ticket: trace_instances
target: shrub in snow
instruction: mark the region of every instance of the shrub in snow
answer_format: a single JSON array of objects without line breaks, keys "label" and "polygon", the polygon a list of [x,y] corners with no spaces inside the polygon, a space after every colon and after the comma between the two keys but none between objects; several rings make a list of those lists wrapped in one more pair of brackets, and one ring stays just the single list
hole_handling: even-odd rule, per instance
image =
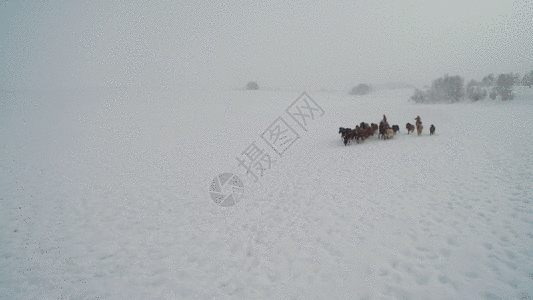
[{"label": "shrub in snow", "polygon": [[252,82],[248,82],[246,86],[246,89],[249,90],[255,90],[259,89],[259,87],[257,83],[258,82],[253,81]]},{"label": "shrub in snow", "polygon": [[361,84],[359,84],[359,85],[353,88],[350,94],[353,95],[365,95],[371,92],[372,90],[372,89],[371,85]]}]

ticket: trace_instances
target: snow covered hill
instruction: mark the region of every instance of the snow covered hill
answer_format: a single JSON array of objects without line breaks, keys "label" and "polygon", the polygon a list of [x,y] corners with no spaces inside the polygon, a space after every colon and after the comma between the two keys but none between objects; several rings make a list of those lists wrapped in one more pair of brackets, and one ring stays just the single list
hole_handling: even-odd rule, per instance
[{"label": "snow covered hill", "polygon": [[[512,102],[485,101],[448,105],[421,105],[408,101],[413,89],[382,90],[365,96],[352,96],[340,93],[308,92],[325,113],[309,124],[306,132],[284,111],[302,92],[274,91],[177,91],[172,96],[139,94],[130,90],[92,89],[54,92],[3,92],[0,123],[0,299],[340,299],[531,299],[533,295],[533,211],[532,207],[533,157],[533,93],[526,89]],[[220,207],[209,198],[209,185],[214,177],[225,172],[243,172],[236,159],[253,142],[264,146],[261,135],[280,115],[299,136],[255,184],[251,176],[241,175],[247,196],[233,207]],[[352,128],[361,121],[378,123],[385,113],[390,124],[400,125],[400,132],[387,141],[370,138],[363,143],[344,146],[338,133],[339,126]],[[404,126],[419,114],[424,124],[423,135],[407,134]],[[435,124],[437,134],[429,136],[429,125]]]}]

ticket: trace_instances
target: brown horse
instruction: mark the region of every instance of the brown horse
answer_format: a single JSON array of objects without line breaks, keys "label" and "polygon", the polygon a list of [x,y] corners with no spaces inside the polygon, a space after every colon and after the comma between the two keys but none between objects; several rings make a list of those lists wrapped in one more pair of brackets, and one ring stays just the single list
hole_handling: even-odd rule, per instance
[{"label": "brown horse", "polygon": [[423,129],[423,125],[420,124],[416,126],[418,135],[421,135]]},{"label": "brown horse", "polygon": [[379,126],[377,124],[373,123],[371,123],[371,128],[374,129],[374,132],[379,132]]},{"label": "brown horse", "polygon": [[374,129],[370,127],[360,132],[359,137],[363,141],[367,138],[374,135]]},{"label": "brown horse", "polygon": [[406,126],[406,128],[408,132],[408,135],[410,132],[414,132],[415,128],[415,126],[409,123],[407,123]]}]

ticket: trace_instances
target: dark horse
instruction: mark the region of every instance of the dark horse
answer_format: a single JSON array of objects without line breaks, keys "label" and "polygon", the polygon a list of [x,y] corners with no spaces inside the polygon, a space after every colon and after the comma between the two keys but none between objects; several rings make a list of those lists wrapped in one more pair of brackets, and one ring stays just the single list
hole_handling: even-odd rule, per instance
[{"label": "dark horse", "polygon": [[378,138],[384,137],[382,138],[385,139],[386,139],[386,130],[390,128],[389,127],[388,124],[382,121],[381,120],[379,127],[379,133]]}]

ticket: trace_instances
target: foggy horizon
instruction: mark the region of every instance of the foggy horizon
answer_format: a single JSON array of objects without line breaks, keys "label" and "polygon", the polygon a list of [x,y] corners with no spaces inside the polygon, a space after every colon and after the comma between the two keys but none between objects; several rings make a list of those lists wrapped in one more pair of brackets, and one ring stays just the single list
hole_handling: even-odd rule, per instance
[{"label": "foggy horizon", "polygon": [[505,3],[487,1],[482,4],[476,1],[409,1],[385,3],[377,1],[339,1],[327,3],[309,1],[252,3],[233,1],[221,3],[113,3],[97,2],[72,4],[61,1],[48,1],[37,4],[5,0],[0,6],[0,59],[3,63],[0,69],[0,90],[49,90],[94,87],[134,86],[151,90],[188,89],[241,89],[250,81],[257,81],[260,88],[283,89],[317,89],[347,91],[361,83],[376,85],[399,82],[422,87],[445,75],[460,75],[465,81],[478,80],[491,73],[526,72],[532,69],[533,5],[521,0]]}]

